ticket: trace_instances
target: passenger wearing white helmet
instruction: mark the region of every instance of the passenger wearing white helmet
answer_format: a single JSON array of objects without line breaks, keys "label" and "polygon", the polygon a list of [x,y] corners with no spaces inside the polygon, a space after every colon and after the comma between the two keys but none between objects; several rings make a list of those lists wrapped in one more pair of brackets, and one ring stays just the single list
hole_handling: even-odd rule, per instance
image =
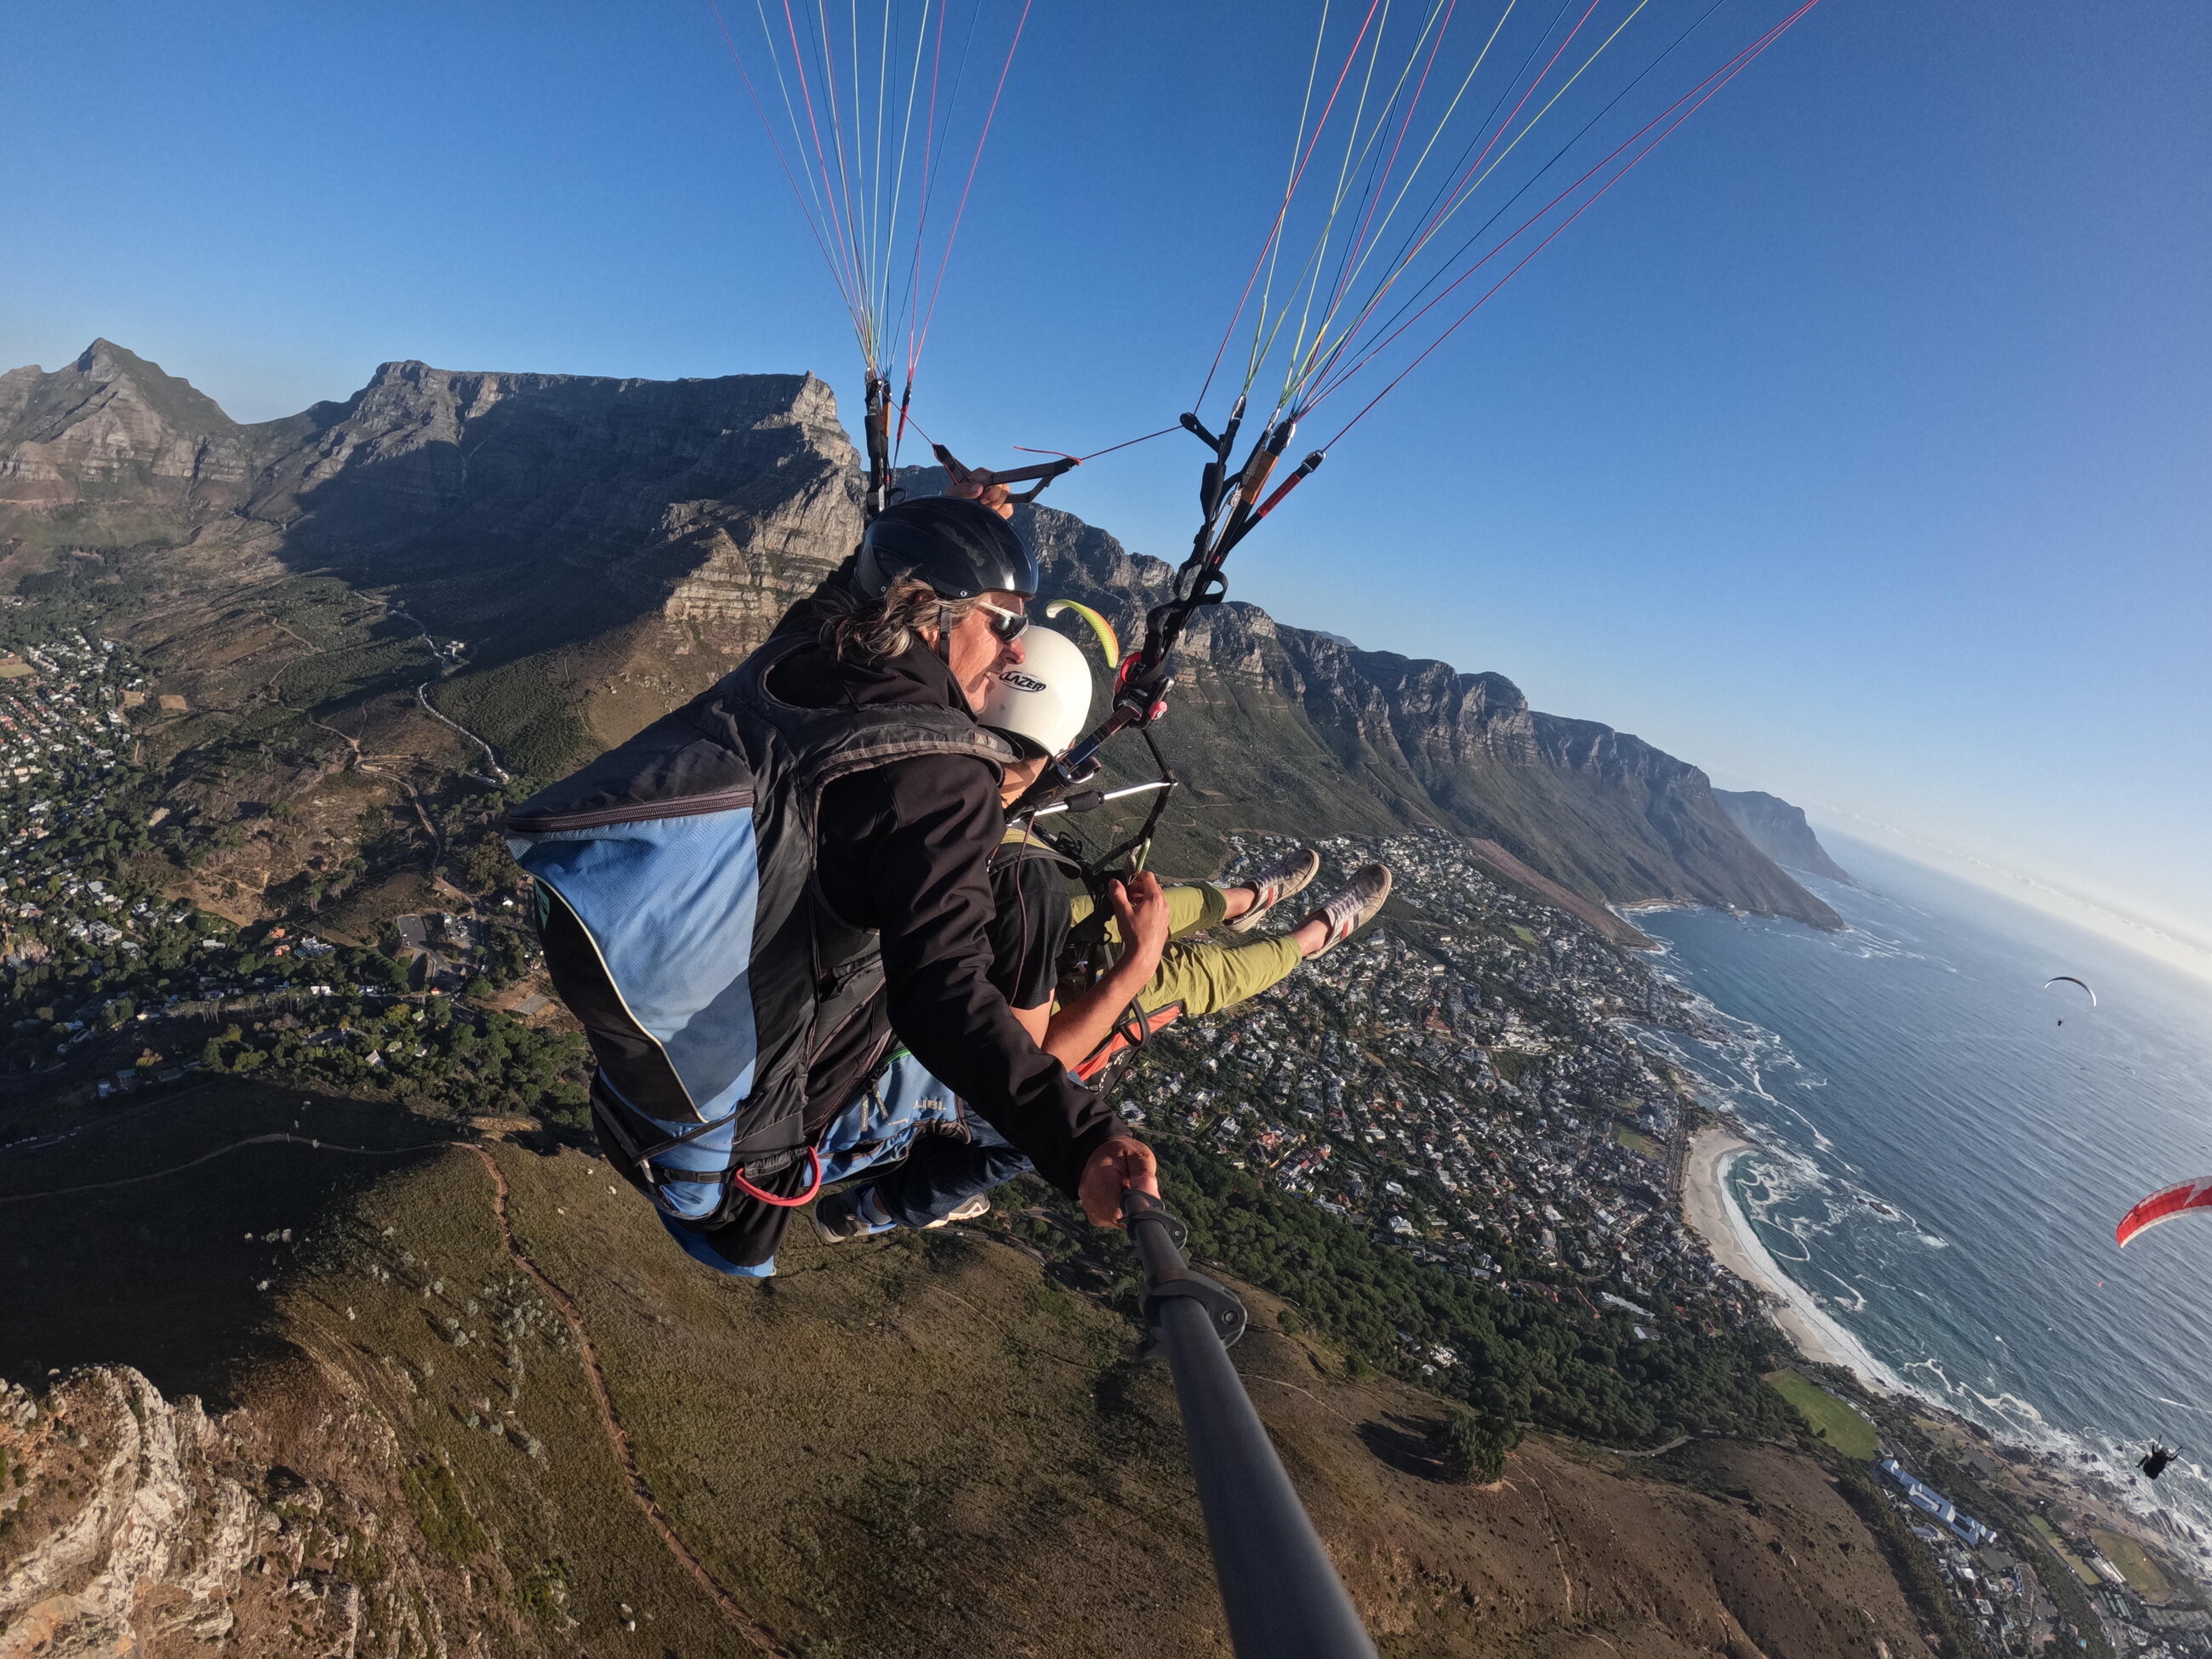
[{"label": "passenger wearing white helmet", "polygon": [[[1304,848],[1282,856],[1236,884],[1212,883],[1166,887],[1170,941],[1155,970],[1136,981],[1135,994],[1118,999],[1090,994],[1054,1012],[1040,1045],[1081,1076],[1093,1073],[1123,1045],[1113,1040],[1125,1017],[1135,1017],[1137,1030],[1218,1012],[1270,989],[1300,963],[1342,941],[1380,910],[1392,884],[1387,866],[1370,865],[1290,932],[1237,947],[1186,941],[1186,937],[1226,923],[1237,933],[1249,932],[1284,899],[1302,890],[1319,870],[1319,855]],[[1022,665],[1000,670],[986,686],[977,722],[1013,738],[1030,757],[1006,769],[1002,791],[1010,805],[1041,772],[1047,759],[1071,745],[1087,723],[1094,688],[1090,665],[1074,643],[1048,629],[1034,629]],[[1119,907],[1103,932],[1109,979],[1127,985],[1137,951],[1121,948],[1129,936]],[[1066,920],[1056,931],[1083,922],[1092,912],[1089,895],[1065,895]],[[1054,931],[1058,907],[1044,906],[1025,918],[1029,931]],[[1009,831],[1009,845],[1042,851],[1034,836],[1018,826]],[[1004,896],[994,937],[1009,932]],[[1009,860],[1004,848],[995,871]]]},{"label": "passenger wearing white helmet", "polygon": [[[1070,891],[1073,866],[1021,825],[1010,830],[991,872],[997,912],[989,930],[996,978],[1011,986],[1013,1012],[1046,1052],[1082,1078],[1096,1076],[1119,1053],[1176,1018],[1201,1017],[1256,996],[1350,934],[1381,909],[1392,880],[1386,866],[1369,866],[1290,932],[1240,945],[1221,945],[1184,937],[1223,925],[1244,933],[1312,880],[1319,855],[1303,848],[1273,860],[1240,882],[1163,886],[1148,872],[1108,887],[1113,915],[1098,942],[1103,967],[1083,992],[1054,1004],[1072,929],[1093,913],[1091,896]],[[865,1237],[898,1225],[932,1226],[986,1212],[985,1191],[1028,1168],[1027,1160],[952,1103],[952,1120],[935,1119],[910,1140],[905,1161],[874,1181],[827,1197],[817,1207],[817,1225],[829,1240]],[[1024,661],[1000,670],[984,690],[976,720],[1012,739],[1027,758],[1006,769],[1002,796],[1010,805],[1087,726],[1093,694],[1092,672],[1078,647],[1049,628],[1032,628],[1024,637]]]}]

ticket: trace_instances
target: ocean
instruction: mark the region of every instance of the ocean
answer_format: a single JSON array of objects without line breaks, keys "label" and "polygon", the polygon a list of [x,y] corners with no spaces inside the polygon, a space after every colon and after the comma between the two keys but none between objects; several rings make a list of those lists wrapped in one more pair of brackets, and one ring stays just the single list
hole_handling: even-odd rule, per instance
[{"label": "ocean", "polygon": [[[1701,998],[1727,1040],[1711,1044],[1661,1038],[1759,1143],[1730,1167],[1730,1195],[1777,1264],[1873,1358],[1888,1386],[1920,1392],[2000,1437],[2107,1474],[2138,1510],[2166,1513],[2197,1535],[2200,1561],[2212,1566],[2212,1218],[2179,1218],[2118,1249],[2113,1225],[2136,1198],[2177,1180],[2212,1175],[2212,987],[2037,911],[1863,842],[1835,837],[1827,845],[1857,885],[1801,878],[1850,924],[1846,933],[1707,911],[1662,911],[1635,918],[1667,947],[1656,965]],[[2153,1488],[2131,1467],[2154,1437],[2185,1454]],[[2064,973],[2095,987],[2097,1007],[2072,986],[2043,984]]]}]

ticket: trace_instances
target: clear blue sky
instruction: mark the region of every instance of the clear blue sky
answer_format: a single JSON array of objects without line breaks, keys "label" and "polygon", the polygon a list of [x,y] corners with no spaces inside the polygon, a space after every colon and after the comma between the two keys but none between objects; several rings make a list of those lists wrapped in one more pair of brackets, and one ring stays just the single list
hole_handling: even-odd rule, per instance
[{"label": "clear blue sky", "polygon": [[[2212,477],[2212,9],[2194,0],[1931,6],[1922,0],[1830,0],[1552,248],[1375,417],[1235,562],[1236,590],[1291,621],[1514,678],[1538,707],[1632,730],[1715,775],[2015,861],[2211,931]],[[413,356],[448,367],[669,376],[811,368],[856,400],[851,337],[703,3],[76,3],[16,9],[0,66],[0,364],[64,362],[102,333],[188,377],[246,420],[349,394],[380,360]],[[949,282],[917,406],[969,457],[1011,459],[1008,443],[1093,447],[1171,422],[1191,395],[1268,215],[1307,47],[1310,0],[1269,7],[1039,0]],[[1179,558],[1191,531],[1194,445],[1176,437],[1093,464],[1050,497],[1148,551]]]}]

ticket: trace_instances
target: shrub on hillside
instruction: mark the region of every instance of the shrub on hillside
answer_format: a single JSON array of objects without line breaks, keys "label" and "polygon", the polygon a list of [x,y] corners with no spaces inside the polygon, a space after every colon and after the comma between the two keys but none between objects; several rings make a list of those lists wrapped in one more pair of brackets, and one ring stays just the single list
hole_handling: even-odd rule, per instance
[{"label": "shrub on hillside", "polygon": [[1492,1483],[1502,1477],[1505,1454],[1520,1442],[1520,1430],[1510,1423],[1462,1409],[1452,1412],[1430,1435],[1430,1448],[1449,1480],[1462,1483]]}]

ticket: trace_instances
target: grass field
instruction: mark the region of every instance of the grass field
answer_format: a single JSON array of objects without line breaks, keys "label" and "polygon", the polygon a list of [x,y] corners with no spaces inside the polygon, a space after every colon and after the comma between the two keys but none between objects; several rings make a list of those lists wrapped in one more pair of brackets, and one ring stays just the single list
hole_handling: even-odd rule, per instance
[{"label": "grass field", "polygon": [[2041,1538],[2062,1559],[2078,1581],[2087,1587],[2095,1588],[2103,1582],[2092,1569],[2066,1546],[2059,1535],[2045,1518],[2039,1515],[2031,1517],[2033,1527]]},{"label": "grass field", "polygon": [[1665,1158],[1664,1149],[1656,1141],[1642,1132],[1618,1125],[1614,1130],[1615,1138],[1624,1147],[1645,1158],[1662,1162]]},{"label": "grass field", "polygon": [[2152,1600],[2164,1600],[2172,1595],[2172,1586],[2141,1545],[2128,1536],[2101,1528],[2091,1528],[2091,1536],[2103,1554],[2123,1575],[2132,1588]]},{"label": "grass field", "polygon": [[1848,1457],[1869,1462],[1878,1451],[1878,1441],[1874,1426],[1839,1399],[1795,1370],[1785,1369],[1768,1375],[1763,1379],[1784,1395],[1824,1440]]}]

